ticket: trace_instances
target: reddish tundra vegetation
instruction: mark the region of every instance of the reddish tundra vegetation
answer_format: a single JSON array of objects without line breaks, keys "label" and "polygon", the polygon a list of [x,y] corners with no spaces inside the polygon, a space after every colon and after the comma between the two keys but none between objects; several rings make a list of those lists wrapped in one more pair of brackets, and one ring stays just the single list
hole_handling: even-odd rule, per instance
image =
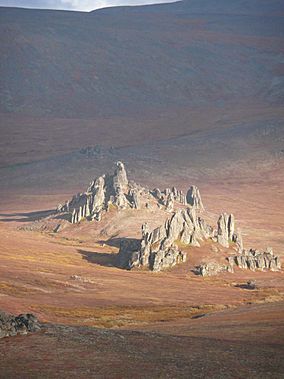
[{"label": "reddish tundra vegetation", "polygon": [[[221,213],[234,214],[235,233],[240,229],[245,250],[256,249],[284,260],[283,65],[283,1],[191,1],[187,0],[173,4],[107,9],[91,13],[0,8],[1,91],[0,96],[0,312],[0,333],[10,335],[0,339],[0,378],[282,378],[284,370],[284,270],[277,267],[252,270],[235,264],[230,273],[228,257],[235,259],[240,249],[227,224],[219,235],[217,223]],[[182,209],[187,219],[178,238],[161,240],[156,236],[171,228],[157,229]],[[198,186],[205,209],[196,209],[178,194],[150,192],[156,187],[163,189],[175,187],[185,195],[192,185]],[[96,178],[111,172],[116,161],[124,161],[129,178],[143,187],[126,184],[107,175],[103,179],[112,185],[88,184]],[[212,262],[221,269],[212,276],[200,276],[195,267]],[[126,265],[118,264],[118,254],[128,253],[129,248]],[[159,257],[158,271],[154,271],[151,259]],[[80,192],[84,193],[66,205],[65,201]],[[93,195],[103,187],[95,203]]]}]

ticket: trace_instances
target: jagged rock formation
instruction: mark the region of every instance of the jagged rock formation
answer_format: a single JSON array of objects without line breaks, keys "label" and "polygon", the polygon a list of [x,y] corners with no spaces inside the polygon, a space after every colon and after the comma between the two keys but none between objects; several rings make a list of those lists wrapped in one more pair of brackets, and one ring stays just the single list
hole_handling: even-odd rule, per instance
[{"label": "jagged rock formation", "polygon": [[159,271],[173,266],[186,260],[186,254],[179,250],[177,243],[180,242],[187,245],[199,246],[199,242],[213,236],[213,228],[207,224],[204,220],[198,217],[194,208],[189,208],[185,209],[181,209],[174,213],[164,224],[150,232],[147,224],[142,225],[142,240],[122,240],[118,256],[118,263],[120,267],[130,269],[134,267],[144,266],[154,271]]},{"label": "jagged rock formation", "polygon": [[66,202],[65,205],[59,205],[57,209],[58,212],[64,212],[70,215],[69,219],[71,223],[77,223],[85,218],[91,220],[101,220],[102,214],[108,210],[111,204],[120,209],[132,208],[139,209],[141,205],[140,201],[140,197],[145,190],[144,188],[128,181],[127,174],[123,162],[117,162],[115,171],[113,175],[104,175],[91,182],[86,192],[75,195],[71,200]]},{"label": "jagged rock formation", "polygon": [[204,210],[204,207],[202,202],[200,193],[199,189],[195,186],[191,186],[188,190],[186,197],[187,203],[199,210]]},{"label": "jagged rock formation", "polygon": [[164,224],[150,232],[147,222],[142,225],[142,235],[140,240],[134,239],[122,239],[117,259],[117,265],[123,268],[130,269],[137,267],[144,267],[154,271],[160,271],[186,261],[186,254],[179,249],[180,244],[199,247],[203,240],[210,239],[226,248],[233,247],[239,255],[227,257],[228,265],[220,265],[214,262],[201,263],[196,272],[203,276],[215,275],[220,272],[225,271],[234,272],[234,265],[252,270],[259,269],[263,270],[267,269],[275,271],[281,269],[279,257],[273,255],[273,251],[260,252],[256,250],[244,250],[241,232],[235,229],[235,219],[233,214],[222,213],[219,217],[216,230],[200,217],[200,212],[204,210],[199,189],[195,185],[189,188],[186,195],[175,187],[166,189],[162,191],[158,188],[150,190],[139,185],[129,180],[123,162],[117,162],[115,170],[112,175],[107,174],[97,178],[89,186],[86,192],[77,194],[63,205],[58,205],[57,212],[67,213],[71,223],[77,223],[84,219],[100,221],[103,214],[113,206],[120,210],[127,209],[155,209],[152,207],[158,207],[171,214]]},{"label": "jagged rock formation", "polygon": [[213,227],[207,224],[204,219],[197,215],[195,208],[178,209],[162,226],[150,231],[147,223],[142,225],[142,236],[141,240],[122,240],[118,256],[118,265],[123,268],[129,269],[142,266],[154,271],[160,271],[186,261],[186,254],[178,248],[179,244],[195,246],[199,247],[201,241],[208,238],[219,243],[229,245],[229,241],[236,244],[239,255],[227,257],[228,265],[221,265],[215,262],[210,262],[204,263],[196,268],[196,273],[205,276],[212,276],[225,271],[233,273],[235,265],[252,270],[259,269],[267,269],[275,271],[281,269],[281,265],[279,257],[273,255],[272,249],[262,252],[252,249],[248,251],[239,248],[243,245],[240,233],[234,233],[234,215],[223,214],[219,217],[218,224],[218,232],[214,231]]},{"label": "jagged rock formation", "polygon": [[[267,270],[276,271],[281,270],[281,264],[280,257],[274,255],[272,250],[273,249],[269,248],[265,251],[261,251],[253,249],[248,250],[244,250],[239,254],[233,257],[234,263],[239,267],[244,269],[248,269],[253,271],[257,270]],[[231,260],[232,263],[232,257]]]},{"label": "jagged rock formation", "polygon": [[1,311],[0,314],[0,338],[12,336],[19,334],[25,335],[29,332],[35,332],[40,330],[40,326],[36,317],[32,314],[21,314],[18,316],[13,316]]},{"label": "jagged rock formation", "polygon": [[210,262],[204,263],[197,267],[196,268],[196,273],[203,276],[211,276],[216,275],[222,272],[234,272],[234,267],[237,266],[243,269],[248,269],[252,271],[261,270],[261,271],[266,270],[277,271],[281,270],[281,264],[280,257],[274,255],[272,250],[273,249],[269,248],[265,251],[260,251],[252,249],[248,250],[244,250],[237,255],[227,257],[228,265],[220,265],[215,262]]},{"label": "jagged rock formation", "polygon": [[163,205],[167,207],[167,203],[170,201],[174,202],[174,201],[182,205],[187,205],[186,197],[182,191],[177,189],[178,188],[174,187],[172,188],[167,188],[163,191],[162,192],[159,188],[155,188],[155,189],[151,191],[151,194],[158,200],[159,204]]},{"label": "jagged rock formation", "polygon": [[[86,192],[77,194],[63,205],[59,204],[57,208],[57,212],[67,214],[70,222],[74,224],[79,222],[84,219],[100,221],[103,213],[108,211],[112,205],[121,210],[130,208],[137,209],[146,208],[151,209],[152,205],[150,200],[156,202],[156,205],[170,213],[174,211],[176,202],[182,205],[187,205],[186,195],[175,187],[171,188],[166,188],[163,192],[157,188],[151,191],[129,180],[128,179],[124,164],[121,162],[117,162],[114,174],[112,175],[107,174],[100,177],[91,182]],[[196,187],[193,186],[193,198],[192,207],[198,209],[203,209],[199,191]]]}]

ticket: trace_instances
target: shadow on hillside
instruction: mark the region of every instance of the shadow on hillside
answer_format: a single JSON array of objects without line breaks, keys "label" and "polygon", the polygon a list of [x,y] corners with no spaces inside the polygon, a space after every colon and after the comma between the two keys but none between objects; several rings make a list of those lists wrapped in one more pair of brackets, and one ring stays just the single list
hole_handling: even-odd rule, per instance
[{"label": "shadow on hillside", "polygon": [[55,211],[53,208],[52,210],[48,210],[32,212],[22,213],[15,213],[3,214],[5,213],[0,214],[0,221],[3,222],[30,222],[38,220],[49,216],[53,214]]},{"label": "shadow on hillside", "polygon": [[117,254],[109,253],[102,253],[89,251],[83,250],[79,249],[81,250],[76,250],[82,255],[82,259],[83,259],[91,263],[106,267],[118,267],[117,264]]},{"label": "shadow on hillside", "polygon": [[[88,262],[96,264],[101,266],[110,267],[122,268],[121,263],[119,260],[117,253],[104,253],[87,251],[79,249],[81,250],[77,250],[82,256],[83,259],[88,261]],[[126,238],[119,238],[115,237],[110,239],[106,241],[99,241],[103,247],[103,245],[119,248],[121,244],[125,244],[129,248],[131,252],[131,245],[137,243],[138,239]]]},{"label": "shadow on hillside", "polygon": [[107,240],[101,240],[98,242],[102,245],[106,245],[107,246],[120,248],[121,242],[128,241],[128,242],[137,241],[137,239],[124,237],[115,237]]}]

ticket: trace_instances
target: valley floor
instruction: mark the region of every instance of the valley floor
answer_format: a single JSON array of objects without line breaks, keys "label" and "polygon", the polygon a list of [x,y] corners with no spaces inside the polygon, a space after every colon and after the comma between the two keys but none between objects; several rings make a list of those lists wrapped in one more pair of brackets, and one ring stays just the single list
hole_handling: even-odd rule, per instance
[{"label": "valley floor", "polygon": [[[83,222],[78,225],[69,226],[58,233],[36,229],[37,219],[44,216],[57,204],[70,197],[76,189],[69,186],[67,194],[59,190],[36,193],[35,189],[19,194],[16,187],[1,199],[0,232],[0,309],[15,314],[30,312],[36,314],[45,327],[39,333],[0,340],[0,378],[134,378],[283,378],[284,322],[284,272],[255,272],[237,269],[234,274],[223,273],[216,277],[202,278],[195,275],[192,270],[202,259],[217,258],[223,254],[222,249],[216,252],[209,241],[200,248],[187,248],[189,261],[168,271],[156,273],[140,270],[128,271],[117,268],[115,262],[120,237],[138,238],[141,224],[149,220],[152,227],[159,221],[151,209],[138,214],[130,210],[111,214],[99,224]],[[283,256],[283,232],[284,228],[283,207],[283,171],[280,166],[255,176],[233,176],[229,179],[207,178],[186,179],[186,176],[172,179],[172,183],[180,183],[181,189],[191,184],[199,185],[209,220],[215,223],[219,214],[224,211],[233,212],[244,236],[245,246],[261,248],[272,246],[276,255]],[[255,280],[258,286],[254,291],[243,287],[248,280]],[[148,176],[149,186],[154,177]]]},{"label": "valley floor", "polygon": [[[237,378],[283,378],[284,367],[283,360],[284,346],[280,339],[280,332],[284,332],[284,323],[278,320],[279,314],[283,313],[283,303],[259,305],[243,308],[239,312],[234,310],[206,317],[209,328],[204,328],[203,318],[192,320],[182,334],[180,328],[171,327],[167,332],[147,332],[124,330],[97,329],[79,326],[76,327],[46,324],[40,333],[0,340],[0,378],[6,378],[101,378]],[[229,328],[223,327],[226,317]],[[262,313],[262,322],[252,320],[259,318]]]}]

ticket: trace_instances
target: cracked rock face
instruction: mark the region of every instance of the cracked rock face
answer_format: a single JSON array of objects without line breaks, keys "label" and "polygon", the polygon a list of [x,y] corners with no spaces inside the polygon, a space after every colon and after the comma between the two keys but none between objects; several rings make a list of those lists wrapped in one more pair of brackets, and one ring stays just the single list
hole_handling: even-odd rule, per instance
[{"label": "cracked rock face", "polygon": [[[95,220],[101,220],[102,214],[108,210],[111,203],[119,209],[125,209],[132,206],[138,209],[139,205],[138,193],[130,193],[131,188],[129,184],[126,171],[123,163],[118,161],[113,175],[104,175],[91,182],[85,193],[80,193],[74,196],[71,200],[66,202],[65,205],[59,205],[57,209],[58,212],[65,212],[69,214],[69,219],[71,223],[77,223],[84,219]],[[128,201],[128,195],[132,199],[132,203]]]},{"label": "cracked rock face", "polygon": [[117,188],[121,189],[122,192],[127,192],[128,188],[128,180],[127,175],[124,164],[122,162],[118,161],[116,164],[116,167],[113,178],[113,187],[116,192]]},{"label": "cracked rock face", "polygon": [[118,258],[120,266],[129,269],[135,267],[143,266],[155,271],[160,271],[186,261],[186,254],[180,250],[176,244],[179,241],[185,244],[195,246],[199,246],[199,241],[213,235],[213,228],[206,224],[204,220],[200,219],[193,208],[181,209],[176,212],[161,226],[149,232],[148,224],[142,224],[142,236],[141,240],[135,243],[123,242],[120,247]]},{"label": "cracked rock face", "polygon": [[4,312],[0,312],[0,338],[12,336],[16,336],[18,334],[24,335],[30,332],[35,332],[40,330],[40,326],[36,317],[32,314],[21,314],[18,316],[13,316],[8,314]]},{"label": "cracked rock face", "polygon": [[191,186],[188,190],[186,197],[187,203],[193,207],[200,210],[204,210],[204,207],[202,202],[200,193],[199,189],[195,186]]},{"label": "cracked rock face", "polygon": [[272,249],[267,248],[265,251],[261,251],[253,249],[248,250],[244,250],[239,254],[234,257],[234,263],[239,267],[243,269],[248,269],[252,271],[259,270],[263,271],[266,270],[277,271],[281,270],[281,264],[280,257],[274,255]]},{"label": "cracked rock face", "polygon": [[136,209],[140,209],[141,207],[141,196],[138,189],[134,188],[129,191],[129,195],[130,201],[132,208]]},{"label": "cracked rock face", "polygon": [[218,228],[217,231],[217,239],[218,243],[225,247],[229,248],[229,242],[233,242],[234,228],[234,216],[231,214],[229,215],[225,213],[222,213],[219,218],[217,224]]},{"label": "cracked rock face", "polygon": [[185,205],[187,204],[186,199],[186,197],[181,190],[179,190],[175,187],[171,188],[167,188],[163,191],[162,192],[159,188],[155,188],[155,189],[151,191],[152,196],[157,200],[158,200],[158,204],[165,206],[167,210],[172,205],[169,205],[169,202],[174,203],[172,202],[176,202],[180,204]]},{"label": "cracked rock face", "polygon": [[154,254],[153,254],[151,263],[151,267],[153,271],[160,271],[175,266],[176,264],[183,263],[186,261],[186,254],[179,250],[177,246],[173,245],[169,248],[164,250],[160,250]]}]

